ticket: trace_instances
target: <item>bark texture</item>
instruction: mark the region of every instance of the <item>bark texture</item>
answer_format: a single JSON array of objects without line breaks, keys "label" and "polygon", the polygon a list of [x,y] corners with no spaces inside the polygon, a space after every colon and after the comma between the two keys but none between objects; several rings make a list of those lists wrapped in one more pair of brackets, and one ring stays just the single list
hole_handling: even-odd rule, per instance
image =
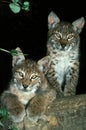
[{"label": "bark texture", "polygon": [[49,105],[46,110],[44,114],[44,119],[40,119],[37,123],[34,123],[28,120],[26,116],[24,120],[24,121],[18,124],[17,123],[17,128],[20,130],[86,130],[86,94],[81,94],[83,95],[78,95],[70,97],[61,98],[56,100],[50,104]]}]

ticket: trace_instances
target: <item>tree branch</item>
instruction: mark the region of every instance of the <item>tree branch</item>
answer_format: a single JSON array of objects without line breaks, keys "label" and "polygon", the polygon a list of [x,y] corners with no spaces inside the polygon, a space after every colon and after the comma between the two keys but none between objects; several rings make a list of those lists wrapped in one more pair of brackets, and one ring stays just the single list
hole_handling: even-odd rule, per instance
[{"label": "tree branch", "polygon": [[[86,94],[81,94],[83,95],[78,95],[70,97],[66,97],[58,99],[50,104],[47,108],[44,115],[46,119],[46,121],[42,119],[43,120],[39,120],[36,124],[28,120],[26,116],[23,123],[25,124],[20,123],[16,126],[20,129],[18,130],[86,130]],[[19,127],[24,126],[21,128]]]}]

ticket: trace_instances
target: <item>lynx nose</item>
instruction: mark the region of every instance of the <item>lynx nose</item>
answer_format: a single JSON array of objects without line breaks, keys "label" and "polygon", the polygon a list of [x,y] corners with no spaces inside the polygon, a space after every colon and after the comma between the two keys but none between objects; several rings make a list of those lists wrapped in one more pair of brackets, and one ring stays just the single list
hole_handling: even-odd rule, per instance
[{"label": "lynx nose", "polygon": [[67,40],[66,39],[62,39],[60,43],[62,48],[64,49],[67,44]]},{"label": "lynx nose", "polygon": [[65,44],[61,44],[62,48],[65,48]]},{"label": "lynx nose", "polygon": [[28,86],[29,85],[24,85],[22,86],[26,89]]}]

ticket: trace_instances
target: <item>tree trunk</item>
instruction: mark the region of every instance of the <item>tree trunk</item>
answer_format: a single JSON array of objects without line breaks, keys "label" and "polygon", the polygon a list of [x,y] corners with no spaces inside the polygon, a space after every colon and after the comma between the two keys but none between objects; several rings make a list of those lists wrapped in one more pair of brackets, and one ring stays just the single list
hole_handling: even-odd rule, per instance
[{"label": "tree trunk", "polygon": [[17,124],[17,126],[19,129],[20,130],[86,130],[86,94],[81,94],[83,95],[78,95],[70,97],[66,97],[58,99],[50,104],[47,108],[45,112],[44,117],[47,120],[45,121],[44,119],[40,119],[37,123],[34,123],[28,120],[27,117],[25,117],[24,122]]}]

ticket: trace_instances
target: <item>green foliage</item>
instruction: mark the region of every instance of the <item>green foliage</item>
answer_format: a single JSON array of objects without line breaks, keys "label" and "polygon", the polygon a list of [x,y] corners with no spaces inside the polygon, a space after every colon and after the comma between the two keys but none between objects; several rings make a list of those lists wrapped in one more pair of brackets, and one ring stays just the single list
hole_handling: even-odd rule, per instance
[{"label": "green foliage", "polygon": [[4,121],[6,120],[8,116],[8,112],[7,111],[4,107],[0,107],[0,124],[3,128],[4,125],[1,121],[2,117]]},{"label": "green foliage", "polygon": [[7,110],[3,107],[1,105],[0,110],[0,126],[3,127],[4,127],[3,121],[4,122],[6,119],[7,121],[8,114]]},{"label": "green foliage", "polygon": [[[12,56],[21,55],[21,52],[16,51],[18,50],[12,49],[11,51],[5,50],[7,49],[0,48],[0,50],[8,53],[12,55]],[[26,56],[29,54],[24,54]]]},{"label": "green foliage", "polygon": [[1,103],[0,105],[0,129],[6,128],[6,130],[18,130],[15,125],[12,121],[13,120],[9,118],[9,115],[7,109],[5,107],[1,106]]},{"label": "green foliage", "polygon": [[26,0],[23,4],[20,0],[12,0],[12,1],[9,5],[10,8],[13,13],[19,13],[21,10],[22,9],[26,11],[29,11],[29,7],[30,3],[27,1]]},{"label": "green foliage", "polygon": [[26,0],[23,4],[22,9],[26,10],[24,11],[29,11],[29,7],[30,3],[27,1]]},{"label": "green foliage", "polygon": [[0,117],[8,118],[7,117],[8,113],[6,109],[3,107],[1,107],[0,110]]},{"label": "green foliage", "polygon": [[21,9],[22,8],[18,5],[20,4],[14,3],[10,3],[9,6],[12,12],[15,13],[19,13]]},{"label": "green foliage", "polygon": [[22,0],[11,0],[11,2],[6,1],[4,0],[0,0],[0,2],[2,2],[10,5],[9,6],[9,7],[12,12],[16,14],[20,12],[21,10],[25,10],[27,13],[30,9],[30,3],[31,2],[27,1],[22,2]]}]

